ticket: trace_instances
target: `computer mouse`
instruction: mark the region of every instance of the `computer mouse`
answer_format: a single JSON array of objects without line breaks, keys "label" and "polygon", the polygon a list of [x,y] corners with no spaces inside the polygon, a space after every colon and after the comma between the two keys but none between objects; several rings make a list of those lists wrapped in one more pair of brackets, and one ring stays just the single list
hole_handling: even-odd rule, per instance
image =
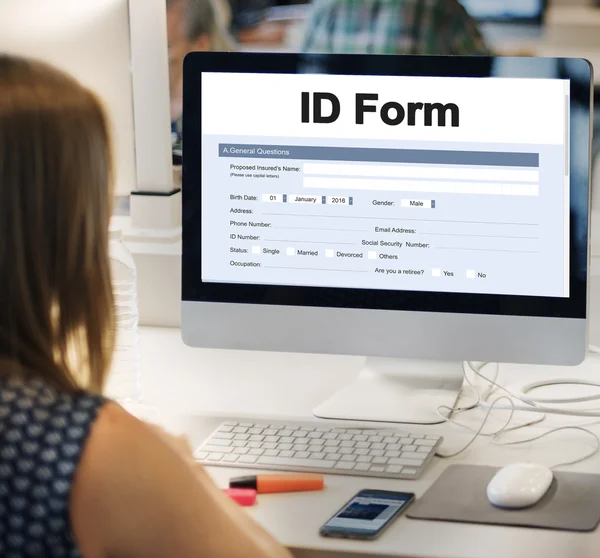
[{"label": "computer mouse", "polygon": [[547,492],[553,482],[553,473],[549,468],[539,464],[529,463],[517,463],[504,467],[497,472],[487,486],[487,495],[490,503],[497,507],[509,509],[521,509],[535,505]]}]

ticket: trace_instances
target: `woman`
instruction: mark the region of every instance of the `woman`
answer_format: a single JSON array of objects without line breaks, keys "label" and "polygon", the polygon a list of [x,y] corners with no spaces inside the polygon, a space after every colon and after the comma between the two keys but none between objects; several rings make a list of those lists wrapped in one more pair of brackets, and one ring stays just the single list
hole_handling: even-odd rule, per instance
[{"label": "woman", "polygon": [[175,441],[142,423],[100,396],[111,359],[113,311],[108,254],[108,225],[111,212],[111,159],[106,119],[96,98],[71,78],[43,64],[0,55],[0,556],[103,557],[286,557],[290,555],[229,501]]}]

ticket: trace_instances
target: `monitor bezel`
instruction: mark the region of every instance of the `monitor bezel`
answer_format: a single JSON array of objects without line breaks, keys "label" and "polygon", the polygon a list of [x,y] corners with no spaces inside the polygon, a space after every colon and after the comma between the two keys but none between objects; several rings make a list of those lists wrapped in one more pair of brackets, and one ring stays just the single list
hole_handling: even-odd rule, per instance
[{"label": "monitor bezel", "polygon": [[[188,54],[184,63],[183,112],[183,222],[182,301],[313,307],[318,307],[488,315],[585,319],[587,315],[589,256],[589,232],[584,249],[587,255],[584,269],[578,267],[572,253],[577,247],[571,233],[570,284],[571,290],[569,298],[454,293],[422,291],[400,291],[222,283],[202,282],[201,259],[202,154],[201,147],[202,130],[201,111],[202,86],[200,76],[204,72],[265,73],[293,74],[306,65],[330,64],[327,72],[312,72],[343,75],[350,66],[354,75],[379,75],[477,77],[482,62],[493,63],[495,57],[475,57],[340,55],[261,53],[197,53]],[[587,134],[591,139],[592,66],[584,59],[568,59],[576,64],[584,64],[587,76],[584,95],[589,88],[590,112],[586,129],[572,118],[570,134]],[[502,77],[521,77],[530,74],[542,60],[535,58],[511,58],[514,76],[503,73]],[[588,152],[586,161],[587,183],[587,223],[589,223],[589,180],[590,156]],[[571,172],[571,194],[574,187],[573,172]],[[570,157],[571,167],[575,164]]]}]

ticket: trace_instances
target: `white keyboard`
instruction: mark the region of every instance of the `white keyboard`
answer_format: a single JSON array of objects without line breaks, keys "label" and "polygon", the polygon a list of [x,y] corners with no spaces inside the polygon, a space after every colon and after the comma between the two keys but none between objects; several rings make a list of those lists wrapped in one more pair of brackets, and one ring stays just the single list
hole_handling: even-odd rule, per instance
[{"label": "white keyboard", "polygon": [[226,421],[221,424],[195,452],[196,459],[207,465],[256,469],[297,471],[401,479],[418,479],[428,465],[442,441],[441,437],[411,433],[392,428],[346,428],[322,426],[318,423],[260,422],[262,423]]}]

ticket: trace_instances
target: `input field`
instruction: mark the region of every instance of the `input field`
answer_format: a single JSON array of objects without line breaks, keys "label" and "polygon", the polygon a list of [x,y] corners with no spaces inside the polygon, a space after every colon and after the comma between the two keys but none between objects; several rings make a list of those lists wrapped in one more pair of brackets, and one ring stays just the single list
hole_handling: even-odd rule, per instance
[{"label": "input field", "polygon": [[525,196],[539,196],[539,184],[514,184],[492,183],[458,182],[417,181],[403,180],[326,177],[304,177],[303,182],[303,187],[313,189],[381,191],[393,191],[427,193],[469,194],[482,195]]},{"label": "input field", "polygon": [[346,176],[357,177],[421,179],[476,180],[500,182],[516,182],[539,183],[539,171],[528,169],[502,169],[486,167],[474,168],[462,168],[458,166],[434,166],[380,165],[317,163],[304,163],[304,176]]}]

